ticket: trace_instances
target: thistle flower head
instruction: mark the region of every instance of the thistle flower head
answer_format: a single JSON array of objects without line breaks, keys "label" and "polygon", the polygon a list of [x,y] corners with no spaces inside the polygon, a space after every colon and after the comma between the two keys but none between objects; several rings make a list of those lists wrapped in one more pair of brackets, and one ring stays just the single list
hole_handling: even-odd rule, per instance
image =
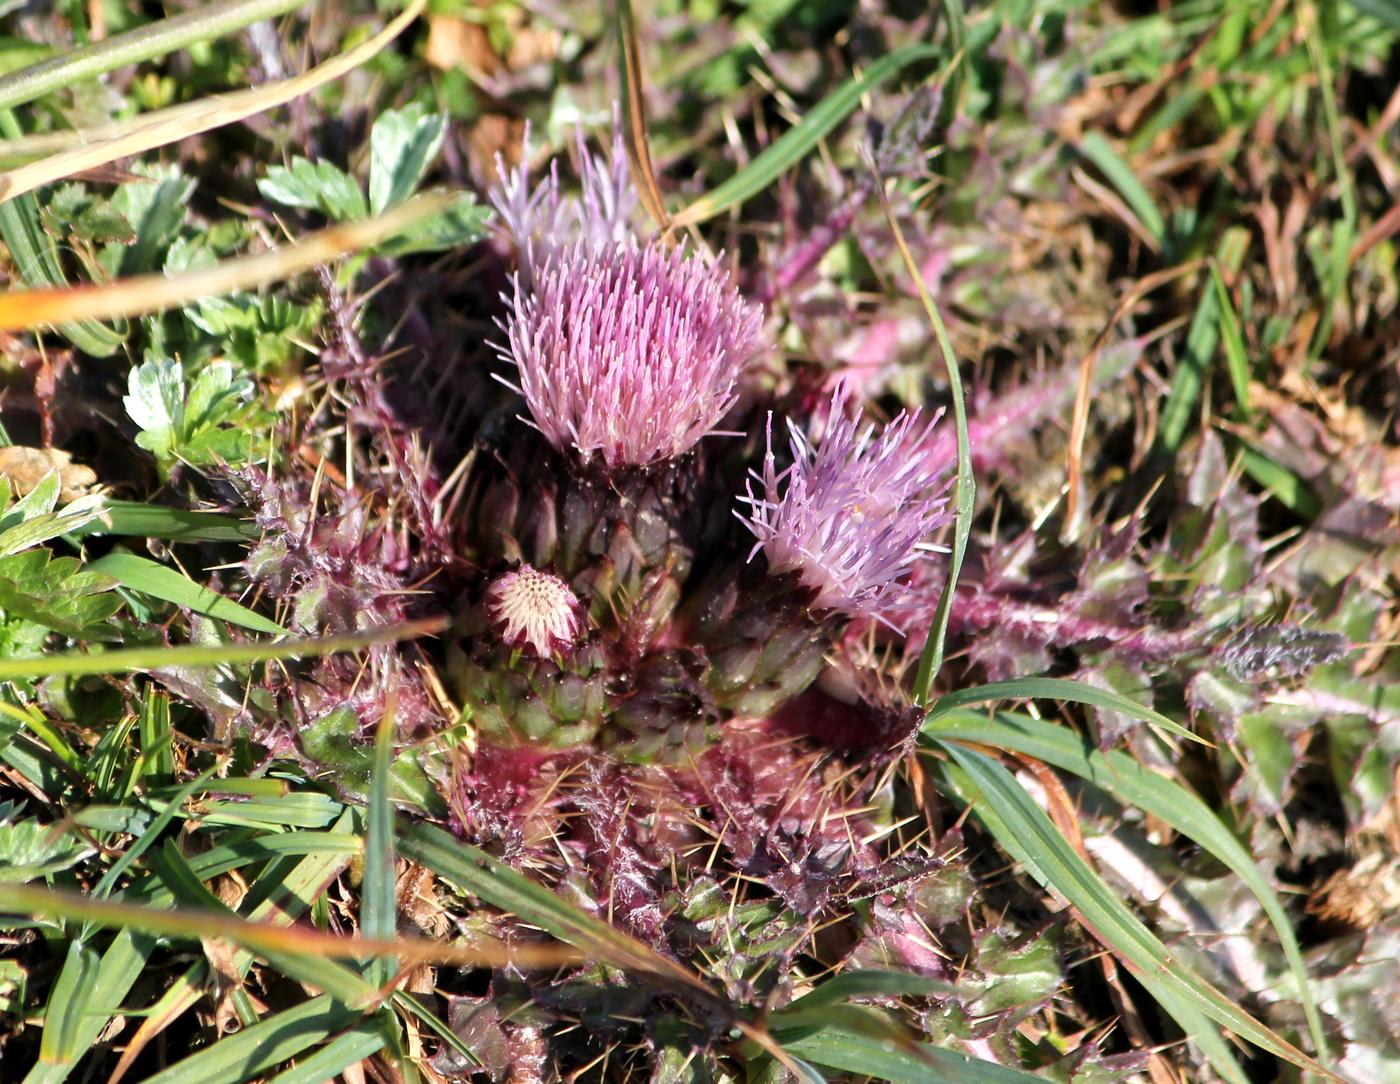
[{"label": "thistle flower head", "polygon": [[536,271],[533,291],[516,286],[513,310],[507,322],[508,353],[518,368],[519,384],[536,427],[558,449],[573,448],[584,461],[596,455],[610,469],[646,466],[683,454],[714,429],[734,403],[736,378],[760,346],[762,307],[744,300],[721,267],[687,255],[682,248],[629,242],[602,247],[578,241],[558,251]]},{"label": "thistle flower head", "polygon": [[[748,515],[737,513],[758,540],[749,559],[762,548],[772,572],[793,572],[814,594],[817,608],[880,618],[908,604],[907,573],[927,548],[927,536],[949,520],[946,491],[951,465],[947,456],[929,441],[937,416],[921,424],[919,412],[900,414],[877,435],[874,425],[846,416],[847,388],[843,382],[833,393],[826,431],[818,447],[789,419],[792,465],[779,473],[773,451],[771,414],[768,425],[768,448],[761,473],[755,471],[741,501],[749,506]],[[762,485],[762,495],[755,495],[753,481]]]},{"label": "thistle flower head", "polygon": [[486,608],[503,642],[512,648],[526,646],[537,656],[545,657],[575,647],[584,631],[584,613],[582,604],[565,583],[555,576],[523,564],[518,568],[497,578],[487,589]]}]

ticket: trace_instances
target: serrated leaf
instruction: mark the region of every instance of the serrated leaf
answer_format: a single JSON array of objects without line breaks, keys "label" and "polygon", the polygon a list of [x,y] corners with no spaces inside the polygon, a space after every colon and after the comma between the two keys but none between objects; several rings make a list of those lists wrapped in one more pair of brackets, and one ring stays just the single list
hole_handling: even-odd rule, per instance
[{"label": "serrated leaf", "polygon": [[236,376],[232,365],[225,361],[214,361],[201,370],[192,383],[185,404],[185,428],[191,432],[202,427],[215,425],[235,413],[252,398],[255,389],[252,382],[240,374]]},{"label": "serrated leaf", "polygon": [[105,246],[99,258],[112,275],[130,275],[153,270],[160,265],[165,250],[174,239],[185,219],[185,208],[195,188],[195,180],[181,176],[175,167],[145,170],[151,179],[130,182],[119,187],[111,199],[111,207],[130,223],[136,235],[131,243]]},{"label": "serrated leaf", "polygon": [[111,577],[82,570],[78,559],[68,557],[51,559],[47,550],[37,549],[0,558],[0,609],[68,636],[79,637],[113,615],[121,606],[121,598],[107,593],[117,584]]},{"label": "serrated leaf", "polygon": [[404,232],[388,239],[376,247],[376,251],[385,256],[399,256],[412,253],[444,251],[474,243],[487,235],[487,226],[492,214],[490,208],[477,204],[470,193],[458,193],[450,206],[441,214],[422,220]]},{"label": "serrated leaf", "polygon": [[[81,528],[103,515],[103,497],[92,495],[72,502],[57,512],[48,512],[31,516],[0,531],[0,555],[12,554]],[[60,476],[55,470],[40,485],[46,485],[51,478],[56,484]],[[13,517],[7,514],[2,522],[9,523]],[[12,512],[19,510],[20,506],[16,505]]]},{"label": "serrated leaf", "polygon": [[129,416],[143,431],[158,432],[170,431],[172,441],[179,429],[183,418],[183,407],[185,400],[185,386],[182,364],[173,358],[159,358],[145,361],[131,370],[128,376],[128,393],[122,400]]},{"label": "serrated leaf", "polygon": [[414,105],[401,110],[389,110],[381,114],[371,130],[371,158],[369,180],[370,212],[377,215],[407,199],[420,185],[429,167],[441,149],[446,129],[445,117],[439,114],[425,115],[421,107]]},{"label": "serrated leaf", "polygon": [[358,181],[332,163],[325,161],[312,162],[301,156],[293,156],[290,167],[271,166],[266,176],[257,182],[258,191],[266,198],[287,206],[317,211],[339,221],[349,221],[366,217],[369,211]]},{"label": "serrated leaf", "polygon": [[8,529],[13,526],[33,517],[52,512],[57,505],[61,489],[61,475],[55,470],[47,473],[29,493],[6,509],[0,519],[0,529]]},{"label": "serrated leaf", "polygon": [[73,835],[60,824],[42,824],[33,818],[0,825],[0,881],[22,883],[70,868],[96,851],[93,846]]}]

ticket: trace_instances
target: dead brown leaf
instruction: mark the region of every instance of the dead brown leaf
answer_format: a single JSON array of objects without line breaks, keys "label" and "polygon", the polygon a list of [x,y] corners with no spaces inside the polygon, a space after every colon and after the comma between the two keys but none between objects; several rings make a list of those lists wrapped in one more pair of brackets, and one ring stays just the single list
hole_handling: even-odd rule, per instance
[{"label": "dead brown leaf", "polygon": [[74,463],[70,454],[62,449],[17,446],[0,447],[0,475],[7,479],[15,495],[23,496],[29,493],[52,472],[57,471],[60,479],[60,503],[67,503],[92,492],[98,484],[98,476],[89,466]]}]

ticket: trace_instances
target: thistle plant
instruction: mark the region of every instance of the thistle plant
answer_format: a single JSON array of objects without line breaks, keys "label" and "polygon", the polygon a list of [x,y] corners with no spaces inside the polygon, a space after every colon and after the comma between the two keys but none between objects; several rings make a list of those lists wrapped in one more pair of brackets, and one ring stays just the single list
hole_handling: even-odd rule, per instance
[{"label": "thistle plant", "polygon": [[[7,151],[0,269],[9,284],[0,491],[14,493],[0,546],[0,891],[0,1051],[8,1080],[417,1079],[517,1081],[922,1080],[1333,1079],[1391,1081],[1400,1060],[1391,986],[1397,949],[1397,655],[1393,333],[1397,299],[1386,161],[1395,39],[1375,4],[1329,5],[1326,19],[1256,0],[1254,12],[1002,5],[995,20],[914,5],[747,5],[741,27],[619,6],[630,133],[543,163],[527,147],[482,206],[461,191],[406,227],[417,190],[466,177],[486,191],[493,151],[510,158],[523,118],[587,116],[617,57],[587,18],[552,28],[547,4],[443,5],[335,5],[317,18],[313,54],[342,39],[351,51],[300,77],[304,15],[286,0],[232,0],[161,22],[115,0],[101,5],[21,5],[4,32],[45,44],[40,66],[0,77]],[[227,140],[206,125],[314,85],[315,93]],[[392,954],[316,960],[343,933],[397,944]],[[346,237],[367,238],[363,255],[271,282]],[[954,457],[977,478],[952,518]],[[201,101],[200,90],[253,79],[259,92]],[[756,55],[783,100],[748,89]],[[183,132],[157,171],[134,158]],[[388,47],[369,78],[330,79]],[[243,42],[169,55],[245,26]],[[1246,1068],[1222,1030],[1258,1048]],[[1313,154],[1341,131],[1347,154]],[[213,280],[243,291],[195,298]]]}]

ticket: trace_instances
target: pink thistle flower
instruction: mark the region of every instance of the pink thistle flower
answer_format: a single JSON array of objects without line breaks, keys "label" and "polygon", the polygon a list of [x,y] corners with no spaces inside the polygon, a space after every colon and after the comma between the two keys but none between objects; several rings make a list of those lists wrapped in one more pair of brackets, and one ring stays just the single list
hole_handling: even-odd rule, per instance
[{"label": "pink thistle flower", "polygon": [[576,646],[584,632],[585,620],[582,604],[561,579],[527,565],[523,565],[491,582],[486,595],[487,610],[503,642],[513,648],[528,646],[535,655],[544,658]]},{"label": "pink thistle flower", "polygon": [[517,281],[503,354],[515,360],[523,393],[535,426],[556,449],[573,448],[585,462],[596,454],[610,470],[651,465],[683,454],[715,428],[735,402],[737,377],[761,346],[763,308],[743,299],[722,267],[686,255],[682,248],[632,242],[603,247],[579,241],[558,251],[535,272],[534,290],[524,290]]},{"label": "pink thistle flower", "polygon": [[[882,620],[910,604],[908,574],[924,553],[935,548],[926,543],[930,534],[951,520],[946,492],[953,465],[947,454],[930,440],[938,415],[921,425],[919,412],[901,413],[876,436],[875,427],[845,414],[849,389],[844,382],[833,392],[825,435],[817,448],[790,419],[788,423],[793,464],[781,472],[776,470],[772,439],[772,415],[768,422],[768,448],[761,473],[754,471],[741,502],[749,505],[749,515],[735,511],[758,540],[749,559],[762,549],[773,573],[794,573],[813,593],[815,607]],[[753,480],[763,485],[762,497],[754,494]]]}]

